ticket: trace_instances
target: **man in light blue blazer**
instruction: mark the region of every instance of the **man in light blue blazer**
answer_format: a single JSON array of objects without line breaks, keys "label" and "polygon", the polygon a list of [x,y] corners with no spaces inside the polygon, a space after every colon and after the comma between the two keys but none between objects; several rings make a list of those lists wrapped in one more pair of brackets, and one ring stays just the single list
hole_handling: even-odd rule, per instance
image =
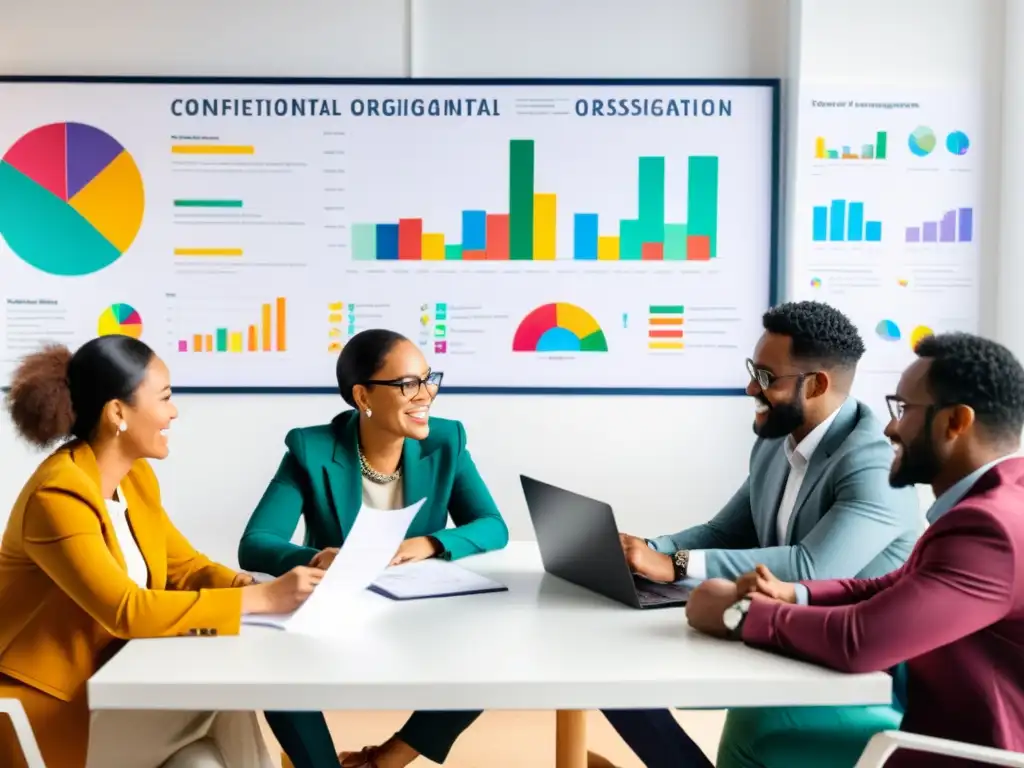
[{"label": "man in light blue blazer", "polygon": [[[764,332],[746,366],[751,379],[746,393],[755,400],[754,430],[758,438],[750,454],[750,475],[721,511],[707,523],[651,540],[623,534],[623,546],[633,571],[662,583],[718,577],[734,579],[762,564],[786,581],[881,576],[903,566],[925,525],[914,490],[892,488],[887,480],[894,453],[871,409],[849,396],[857,364],[866,349],[854,324],[838,310],[820,302],[792,302],[770,309],[763,317]],[[752,710],[730,712],[717,766],[762,765],[766,743],[779,722],[801,721],[830,740],[847,745],[853,763],[872,733],[898,724],[898,714],[888,707]],[[647,766],[709,765],[667,710],[606,711],[611,722]],[[754,750],[762,762],[747,762],[742,755]]]}]

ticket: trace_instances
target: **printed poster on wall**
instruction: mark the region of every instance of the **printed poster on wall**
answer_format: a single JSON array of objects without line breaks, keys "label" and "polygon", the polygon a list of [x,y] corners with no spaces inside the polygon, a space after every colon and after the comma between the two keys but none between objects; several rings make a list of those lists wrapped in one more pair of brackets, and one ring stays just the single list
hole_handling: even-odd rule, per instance
[{"label": "printed poster on wall", "polygon": [[852,86],[847,84],[801,83],[789,242],[788,295],[795,300],[822,300],[842,310],[858,325],[867,349],[859,368],[854,393],[887,420],[884,396],[895,391],[900,374],[914,358],[914,347],[923,336],[950,331],[979,332],[981,254],[986,238],[983,199],[984,170],[981,95],[964,89]]}]

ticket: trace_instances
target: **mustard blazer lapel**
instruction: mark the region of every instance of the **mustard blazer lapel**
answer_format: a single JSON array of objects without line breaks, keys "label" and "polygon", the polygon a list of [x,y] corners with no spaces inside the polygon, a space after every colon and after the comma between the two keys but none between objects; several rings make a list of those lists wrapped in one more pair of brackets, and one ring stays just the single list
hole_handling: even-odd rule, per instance
[{"label": "mustard blazer lapel", "polygon": [[[149,573],[148,588],[163,589],[166,585],[166,556],[162,534],[154,523],[149,508],[150,501],[141,495],[133,482],[127,476],[120,486],[128,512],[128,521]],[[84,499],[96,513],[101,522],[104,541],[120,568],[127,572],[127,565],[103,496],[100,475],[94,452],[88,444],[81,441],[70,448],[72,462],[89,477],[95,490]]]}]

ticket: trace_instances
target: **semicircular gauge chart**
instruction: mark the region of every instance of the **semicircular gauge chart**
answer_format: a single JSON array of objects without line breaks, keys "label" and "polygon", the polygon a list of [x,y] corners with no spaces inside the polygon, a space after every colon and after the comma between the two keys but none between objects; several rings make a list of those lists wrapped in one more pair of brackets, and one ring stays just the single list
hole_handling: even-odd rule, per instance
[{"label": "semicircular gauge chart", "polygon": [[565,352],[608,352],[608,347],[604,333],[593,316],[583,308],[566,302],[558,302],[544,305],[533,310],[521,321],[515,333],[512,346],[513,352],[535,352],[540,353]]},{"label": "semicircular gauge chart", "polygon": [[21,137],[0,159],[0,234],[14,253],[27,264],[49,274],[61,276],[80,276],[94,273],[115,263],[133,243],[141,227],[145,205],[144,185],[137,163],[118,141],[100,129],[80,123],[64,122],[38,127]]},{"label": "semicircular gauge chart", "polygon": [[106,308],[98,318],[98,336],[117,335],[123,335],[138,339],[142,336],[143,328],[142,318],[133,307],[125,303],[116,303]]}]

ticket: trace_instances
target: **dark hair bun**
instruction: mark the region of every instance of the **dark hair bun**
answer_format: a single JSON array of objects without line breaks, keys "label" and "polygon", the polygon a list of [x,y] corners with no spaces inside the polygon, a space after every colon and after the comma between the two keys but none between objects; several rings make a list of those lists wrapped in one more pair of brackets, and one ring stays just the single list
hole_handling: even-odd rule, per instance
[{"label": "dark hair bun", "polygon": [[38,352],[25,357],[13,375],[7,400],[8,409],[14,425],[24,439],[37,446],[46,448],[56,441],[69,437],[76,421],[68,381],[68,367],[72,357],[71,351],[63,345],[51,345]]}]

